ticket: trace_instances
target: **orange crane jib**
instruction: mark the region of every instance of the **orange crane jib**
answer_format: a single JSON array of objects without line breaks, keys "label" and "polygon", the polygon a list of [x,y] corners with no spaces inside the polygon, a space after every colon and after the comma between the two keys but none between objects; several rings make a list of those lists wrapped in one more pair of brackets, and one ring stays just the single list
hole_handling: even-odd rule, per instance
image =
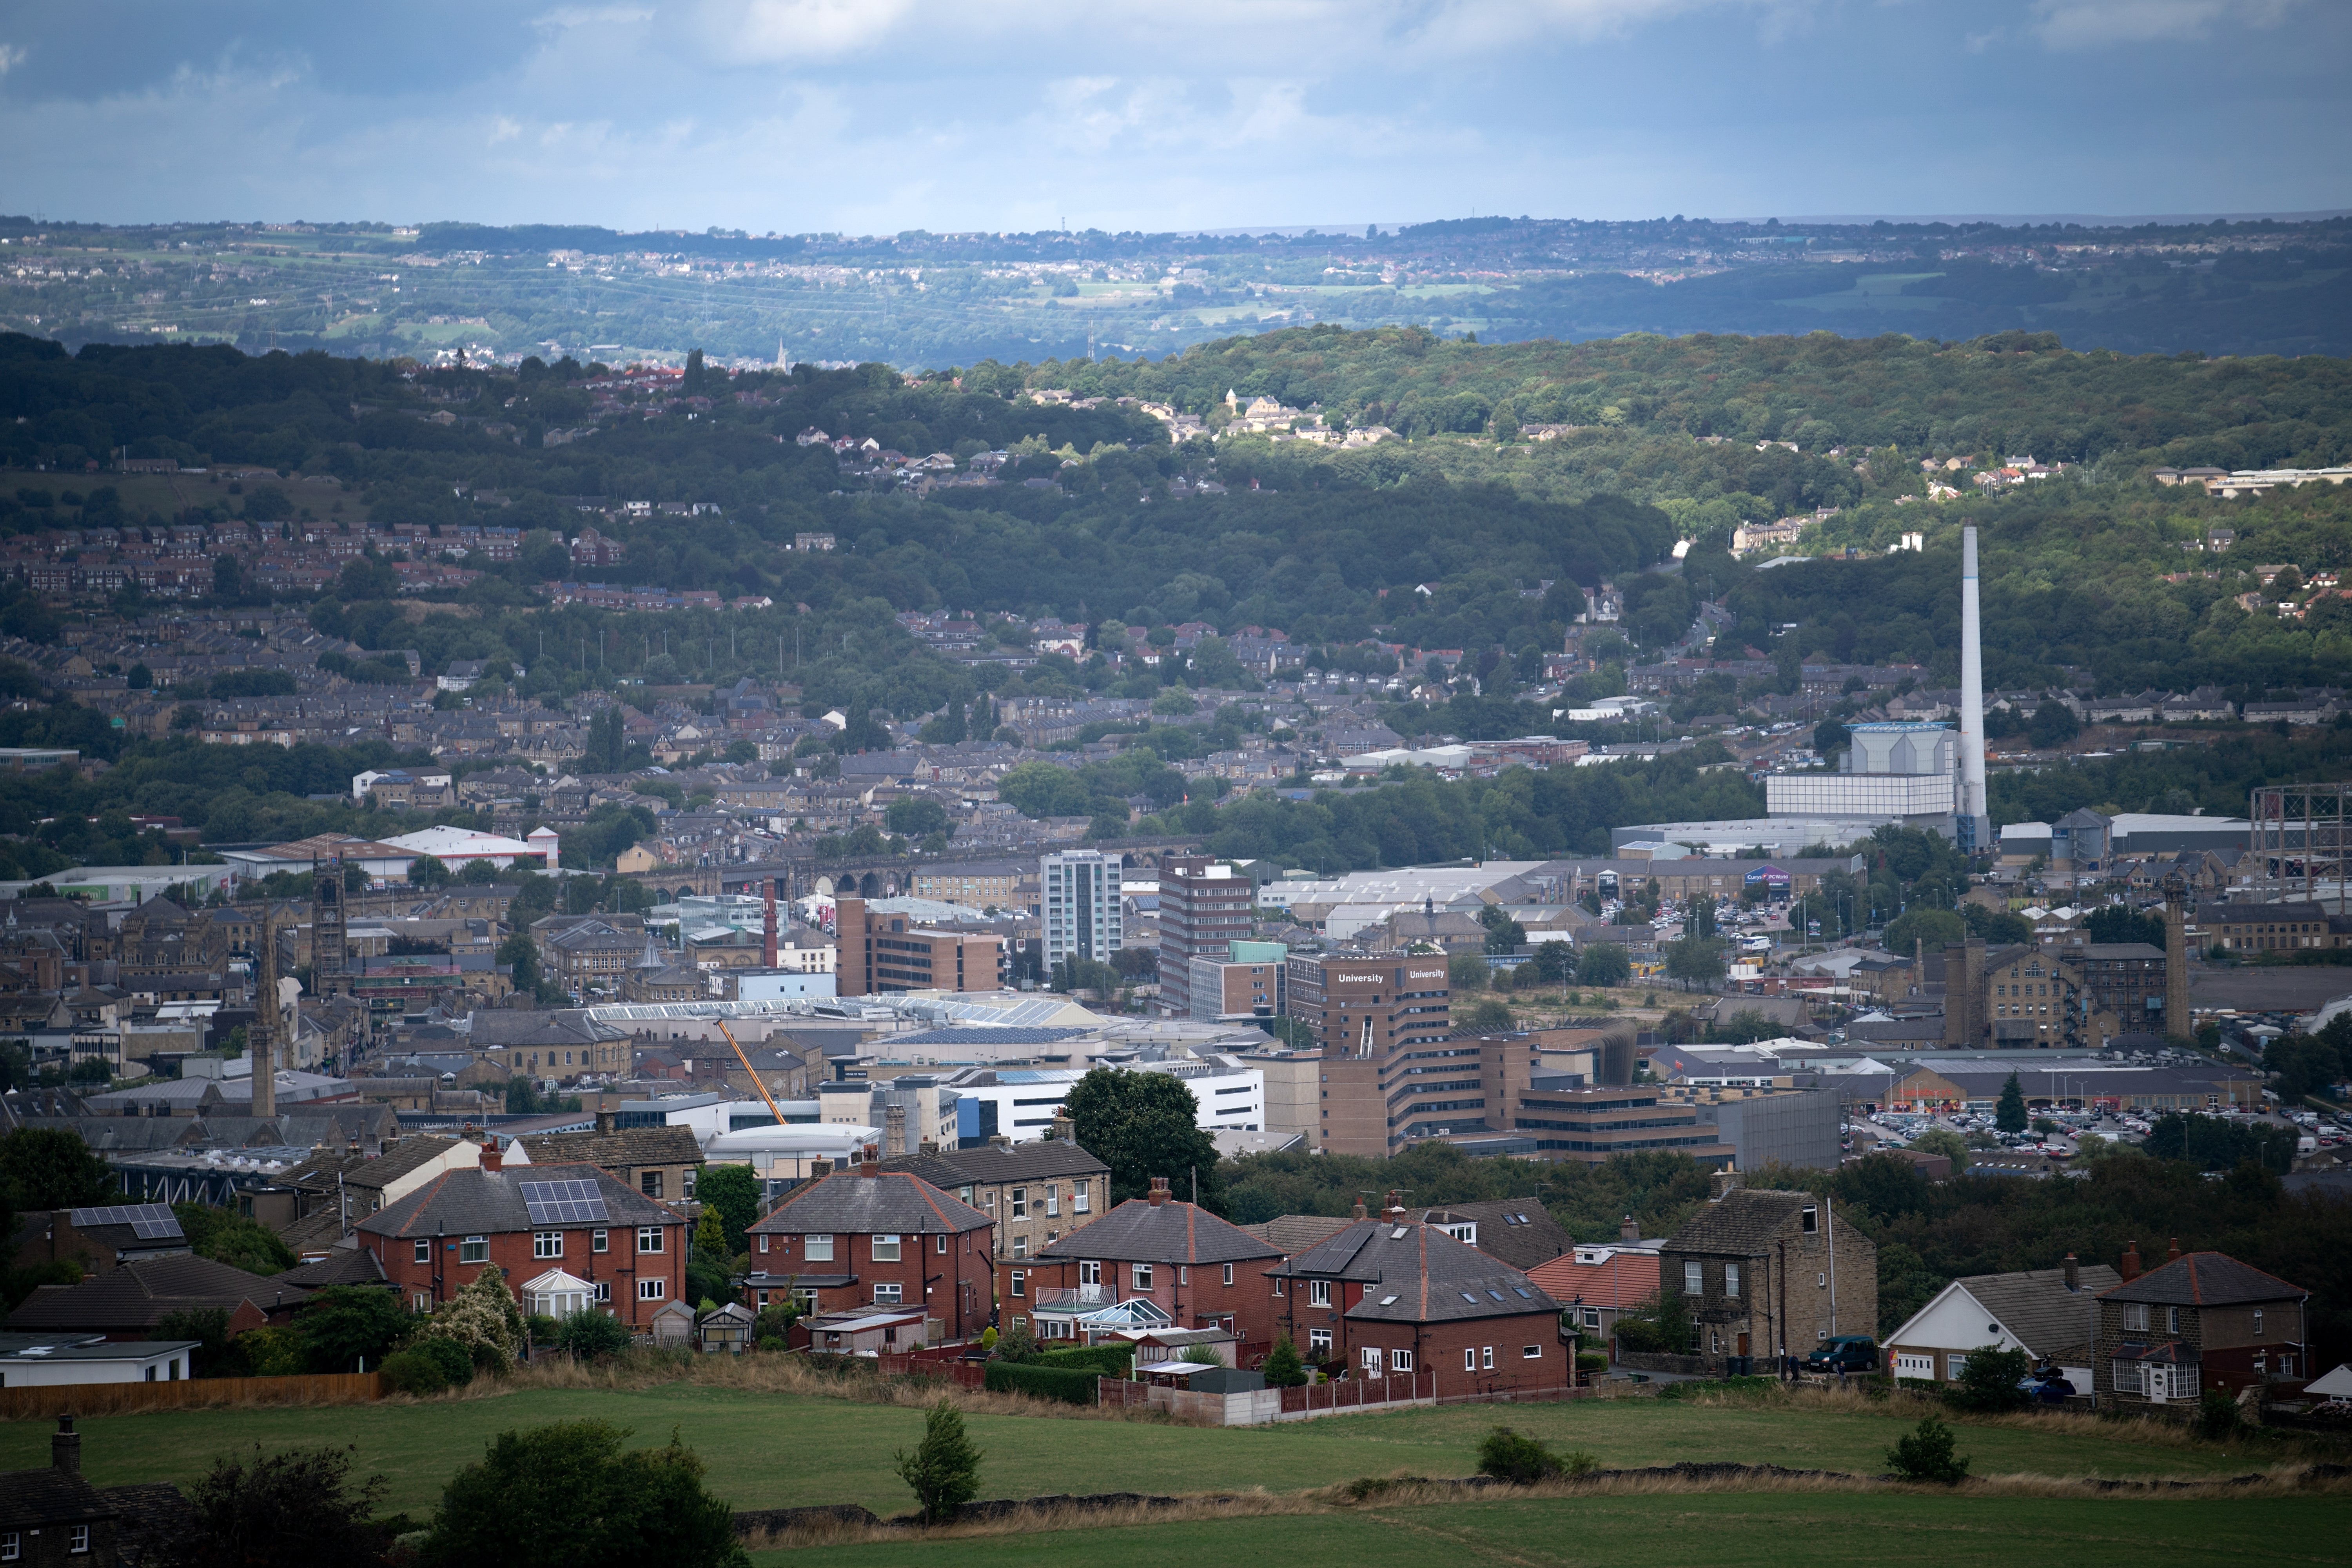
[{"label": "orange crane jib", "polygon": [[721,1019],[713,1019],[744,1067],[748,1076],[775,1118],[778,1126],[786,1124],[780,1107],[750,1063],[746,1053]]}]

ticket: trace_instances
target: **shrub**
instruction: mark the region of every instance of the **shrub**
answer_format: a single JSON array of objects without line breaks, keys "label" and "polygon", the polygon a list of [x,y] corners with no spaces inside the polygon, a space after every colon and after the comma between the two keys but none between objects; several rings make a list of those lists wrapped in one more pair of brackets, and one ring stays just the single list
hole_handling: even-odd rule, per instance
[{"label": "shrub", "polygon": [[2208,1389],[2200,1396],[2196,1429],[2202,1437],[2217,1440],[2228,1438],[2238,1433],[2242,1424],[2242,1414],[2235,1397],[2222,1389]]},{"label": "shrub", "polygon": [[386,1483],[380,1475],[352,1489],[348,1485],[352,1450],[331,1448],[266,1455],[257,1447],[249,1462],[223,1456],[190,1489],[189,1500],[195,1525],[192,1538],[181,1542],[183,1558],[194,1568],[290,1568],[320,1563],[361,1565],[383,1563],[387,1542],[383,1525],[369,1518]]},{"label": "shrub", "polygon": [[1014,1363],[1000,1360],[987,1363],[984,1374],[985,1387],[992,1392],[1015,1392],[1079,1405],[1091,1405],[1097,1403],[1097,1380],[1101,1373],[1092,1368],[1052,1366]]},{"label": "shrub", "polygon": [[472,1352],[465,1345],[443,1337],[428,1335],[415,1341],[411,1348],[431,1358],[438,1368],[446,1385],[462,1387],[471,1382],[476,1365]]},{"label": "shrub", "polygon": [[927,1411],[924,1438],[912,1452],[900,1450],[894,1453],[898,1472],[914,1492],[924,1521],[938,1522],[951,1516],[958,1508],[977,1494],[982,1455],[967,1436],[959,1408],[944,1397]]},{"label": "shrub", "polygon": [[1130,1374],[1135,1353],[1133,1347],[1122,1344],[1103,1344],[1092,1346],[1073,1346],[1043,1352],[1033,1364],[1084,1370],[1123,1378]]},{"label": "shrub", "polygon": [[984,1329],[980,1340],[980,1347],[984,1352],[992,1352],[998,1344],[999,1337],[997,1330],[992,1325]]},{"label": "shrub", "polygon": [[523,1568],[542,1564],[600,1566],[659,1561],[667,1568],[748,1568],[748,1560],[735,1540],[731,1507],[706,1490],[702,1463],[674,1434],[667,1447],[629,1450],[627,1430],[591,1419],[502,1433],[489,1443],[482,1461],[464,1467],[446,1485],[432,1530],[418,1556],[425,1568],[465,1568],[494,1563]]},{"label": "shrub", "polygon": [[379,1363],[411,1325],[412,1317],[397,1295],[378,1287],[332,1286],[321,1289],[297,1315],[293,1326],[303,1341],[310,1370],[321,1373],[345,1373],[356,1365]]},{"label": "shrub", "polygon": [[1969,1352],[1960,1377],[1946,1390],[1945,1398],[1953,1408],[1981,1413],[1998,1413],[2025,1407],[2030,1398],[2019,1384],[2032,1371],[2032,1356],[2024,1349],[2002,1350],[1988,1345]]},{"label": "shrub", "polygon": [[1042,1353],[1038,1342],[1028,1329],[1017,1326],[1001,1335],[997,1347],[999,1360],[1013,1363],[1026,1363],[1037,1361]]},{"label": "shrub", "polygon": [[1265,1364],[1263,1371],[1267,1385],[1275,1387],[1302,1386],[1307,1380],[1307,1375],[1297,1347],[1286,1333],[1278,1338]]},{"label": "shrub", "polygon": [[[380,1368],[385,1385],[394,1392],[419,1395],[439,1392],[449,1386],[450,1381],[438,1357],[428,1352],[420,1346],[394,1352],[383,1361]],[[471,1368],[468,1358],[467,1371],[470,1377]]]},{"label": "shrub", "polygon": [[558,1325],[552,1343],[579,1361],[605,1361],[626,1352],[631,1342],[630,1330],[615,1317],[592,1308],[570,1314]]},{"label": "shrub", "polygon": [[237,1336],[234,1343],[245,1364],[245,1375],[265,1377],[300,1375],[310,1369],[309,1349],[299,1332],[291,1327],[272,1327],[252,1329]]},{"label": "shrub", "polygon": [[1687,1301],[1679,1291],[1662,1289],[1634,1310],[1618,1314],[1614,1328],[1615,1341],[1624,1352],[1639,1353],[1687,1353],[1691,1346],[1691,1326]]},{"label": "shrub", "polygon": [[529,1343],[535,1345],[554,1343],[561,1326],[557,1319],[547,1313],[530,1313],[526,1316],[526,1330]]},{"label": "shrub", "polygon": [[1933,1416],[1923,1417],[1914,1432],[1902,1437],[1887,1453],[1887,1462],[1894,1476],[1899,1479],[1918,1482],[1955,1485],[1965,1479],[1970,1459],[1955,1456],[1955,1436],[1951,1429]]},{"label": "shrub", "polygon": [[1593,1457],[1582,1451],[1559,1455],[1539,1440],[1518,1434],[1509,1427],[1496,1426],[1483,1439],[1478,1448],[1479,1472],[1497,1479],[1524,1485],[1564,1476],[1580,1476],[1596,1468]]},{"label": "shrub", "polygon": [[524,1328],[521,1311],[505,1283],[503,1271],[495,1265],[485,1265],[475,1279],[432,1315],[427,1335],[463,1345],[475,1364],[485,1370],[502,1371],[509,1366],[521,1346]]}]

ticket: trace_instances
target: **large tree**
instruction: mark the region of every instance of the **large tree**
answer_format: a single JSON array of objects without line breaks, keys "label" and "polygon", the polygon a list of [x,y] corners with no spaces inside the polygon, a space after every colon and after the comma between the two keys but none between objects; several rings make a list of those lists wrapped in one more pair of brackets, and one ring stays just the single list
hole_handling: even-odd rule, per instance
[{"label": "large tree", "polygon": [[491,1440],[482,1461],[466,1466],[450,1480],[419,1559],[429,1568],[467,1568],[492,1563],[516,1568],[617,1568],[656,1561],[680,1568],[741,1568],[749,1563],[734,1538],[731,1507],[705,1489],[702,1461],[674,1435],[667,1447],[625,1449],[629,1432],[603,1421],[583,1420],[503,1433]]},{"label": "large tree", "polygon": [[1198,1102],[1192,1089],[1179,1079],[1163,1073],[1097,1068],[1086,1075],[1072,1089],[1065,1104],[1078,1144],[1110,1166],[1112,1203],[1146,1196],[1153,1176],[1167,1177],[1178,1196],[1190,1196],[1195,1174],[1202,1205],[1222,1215],[1225,1206],[1218,1172],[1219,1156],[1212,1138],[1197,1124]]}]

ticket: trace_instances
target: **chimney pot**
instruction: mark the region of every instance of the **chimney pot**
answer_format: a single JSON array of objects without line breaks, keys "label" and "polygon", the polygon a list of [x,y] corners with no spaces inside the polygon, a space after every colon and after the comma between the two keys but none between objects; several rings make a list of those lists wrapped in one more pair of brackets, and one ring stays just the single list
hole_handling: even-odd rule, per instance
[{"label": "chimney pot", "polygon": [[74,1417],[68,1415],[58,1417],[58,1427],[52,1438],[52,1468],[68,1474],[77,1475],[80,1473],[81,1437],[74,1429]]},{"label": "chimney pot", "polygon": [[867,1143],[863,1146],[860,1170],[862,1174],[868,1177],[877,1177],[879,1173],[879,1150],[876,1144]]},{"label": "chimney pot", "polygon": [[1622,1242],[1635,1243],[1641,1241],[1641,1233],[1638,1222],[1633,1215],[1628,1212],[1622,1220],[1620,1237]]},{"label": "chimney pot", "polygon": [[2119,1273],[2125,1283],[2136,1279],[2141,1272],[2141,1261],[2135,1239],[2129,1241],[2120,1261]]},{"label": "chimney pot", "polygon": [[1171,1197],[1169,1179],[1165,1177],[1152,1177],[1147,1199],[1150,1206],[1157,1207],[1164,1205]]},{"label": "chimney pot", "polygon": [[479,1158],[479,1165],[482,1170],[494,1173],[502,1171],[502,1152],[494,1141],[484,1142]]},{"label": "chimney pot", "polygon": [[2181,1250],[2179,1246],[2177,1237],[2170,1238],[2167,1262],[2178,1261],[2182,1256]]}]

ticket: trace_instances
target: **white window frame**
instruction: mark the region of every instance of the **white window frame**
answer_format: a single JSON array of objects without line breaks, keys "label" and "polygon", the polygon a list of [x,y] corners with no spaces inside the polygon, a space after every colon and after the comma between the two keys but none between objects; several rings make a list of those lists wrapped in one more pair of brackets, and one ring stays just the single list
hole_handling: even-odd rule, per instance
[{"label": "white window frame", "polygon": [[1046,1217],[1053,1218],[1058,1217],[1060,1214],[1060,1202],[1058,1185],[1054,1184],[1048,1184],[1045,1189],[1045,1211]]},{"label": "white window frame", "polygon": [[1534,1360],[1542,1359],[1544,1352],[1541,1343],[1523,1345],[1522,1353],[1522,1360]]},{"label": "white window frame", "polygon": [[1012,1256],[1017,1258],[1026,1258],[1029,1237],[1024,1233],[1013,1237]]},{"label": "white window frame", "polygon": [[[1223,1266],[1223,1284],[1230,1288],[1234,1282],[1234,1264],[1227,1263]],[[2257,1313],[2257,1332],[2259,1332],[2259,1313]]]},{"label": "white window frame", "polygon": [[1078,1265],[1078,1281],[1081,1286],[1099,1286],[1102,1281],[1102,1263],[1097,1260],[1083,1260]]},{"label": "white window frame", "polygon": [[770,1236],[761,1233],[757,1238],[758,1244],[757,1250],[762,1254],[770,1252]]},{"label": "white window frame", "polygon": [[2259,1339],[2264,1336],[2265,1329],[2264,1310],[2257,1308],[2252,1310],[2252,1328],[2253,1337]]},{"label": "white window frame", "polygon": [[873,1262],[879,1263],[902,1261],[903,1243],[901,1235],[894,1233],[876,1233],[871,1236],[871,1255]]},{"label": "white window frame", "polygon": [[1475,1373],[1477,1369],[1477,1352],[1475,1348],[1465,1346],[1464,1350],[1464,1371]]},{"label": "white window frame", "polygon": [[1020,1269],[1009,1270],[1009,1293],[1012,1298],[1021,1299],[1025,1297],[1026,1271]]},{"label": "white window frame", "polygon": [[594,1281],[596,1302],[609,1304],[612,1300],[612,1282],[608,1279]]},{"label": "white window frame", "polygon": [[74,1555],[88,1554],[90,1550],[90,1527],[85,1524],[70,1526],[68,1553]]},{"label": "white window frame", "polygon": [[459,1250],[459,1262],[461,1266],[488,1263],[489,1259],[488,1236],[467,1236],[461,1239]]},{"label": "white window frame", "polygon": [[659,1226],[637,1226],[636,1233],[636,1252],[640,1255],[656,1255],[665,1251],[664,1227]]},{"label": "white window frame", "polygon": [[1703,1266],[1697,1261],[1685,1261],[1683,1266],[1683,1293],[1687,1296],[1701,1296],[1704,1292]]},{"label": "white window frame", "polygon": [[420,1265],[428,1265],[432,1260],[432,1251],[433,1244],[431,1240],[419,1238],[415,1241],[414,1247],[414,1263]]},{"label": "white window frame", "polygon": [[1010,1217],[1013,1220],[1026,1219],[1028,1207],[1027,1190],[1024,1186],[1009,1189],[1008,1195],[1011,1206]]},{"label": "white window frame", "polygon": [[1490,1345],[1481,1347],[1482,1356],[1482,1370],[1493,1370],[1495,1363],[1495,1353],[1494,1347]]},{"label": "white window frame", "polygon": [[1090,1181],[1081,1181],[1073,1184],[1073,1212],[1081,1215],[1090,1213]]},{"label": "white window frame", "polygon": [[636,1299],[641,1301],[664,1300],[667,1293],[667,1279],[658,1276],[638,1279],[636,1289]]},{"label": "white window frame", "polygon": [[1389,1370],[1392,1373],[1409,1374],[1414,1371],[1413,1353],[1410,1349],[1395,1348],[1389,1352]]},{"label": "white window frame", "polygon": [[1131,1289],[1139,1292],[1150,1292],[1154,1288],[1154,1265],[1148,1263],[1137,1263],[1130,1266]]},{"label": "white window frame", "polygon": [[1324,1279],[1314,1279],[1309,1281],[1309,1307],[1328,1308],[1332,1303],[1331,1282]]},{"label": "white window frame", "polygon": [[533,1234],[533,1255],[535,1259],[560,1258],[563,1256],[563,1233],[560,1231],[541,1231]]},{"label": "white window frame", "polygon": [[938,1233],[935,1241],[935,1254],[942,1256],[948,1254],[950,1247],[950,1238],[947,1233]]},{"label": "white window frame", "polygon": [[1737,1298],[1740,1295],[1741,1277],[1741,1265],[1727,1262],[1724,1267],[1724,1295],[1727,1298]]},{"label": "white window frame", "polygon": [[803,1237],[803,1260],[809,1262],[830,1262],[835,1260],[835,1237],[831,1234],[810,1234]]},{"label": "white window frame", "polygon": [[1360,1358],[1366,1377],[1379,1378],[1384,1375],[1384,1359],[1381,1346],[1366,1346],[1361,1348]]},{"label": "white window frame", "polygon": [[2143,1303],[2124,1303],[2122,1310],[2122,1325],[2125,1331],[2142,1332],[2147,1331],[2149,1323],[2148,1307]]},{"label": "white window frame", "polygon": [[877,1282],[874,1288],[874,1298],[877,1305],[903,1305],[903,1286],[898,1281]]},{"label": "white window frame", "polygon": [[593,1229],[592,1233],[592,1254],[603,1254],[609,1251],[609,1232],[604,1229]]},{"label": "white window frame", "polygon": [[1311,1329],[1308,1333],[1310,1353],[1318,1350],[1328,1357],[1332,1348],[1333,1334],[1330,1329]]},{"label": "white window frame", "polygon": [[21,1532],[12,1531],[0,1534],[0,1562],[12,1562],[20,1560],[22,1552]]}]

